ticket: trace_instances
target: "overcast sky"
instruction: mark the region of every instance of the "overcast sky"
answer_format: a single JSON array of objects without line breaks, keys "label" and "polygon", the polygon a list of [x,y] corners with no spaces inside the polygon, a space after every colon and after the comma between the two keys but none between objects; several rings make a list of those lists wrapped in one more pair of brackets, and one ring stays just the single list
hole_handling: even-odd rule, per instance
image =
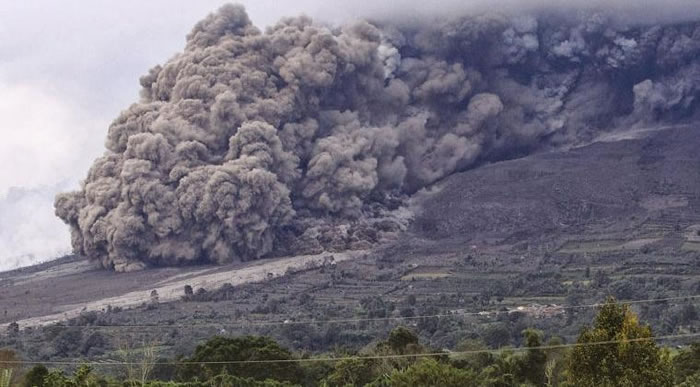
[{"label": "overcast sky", "polygon": [[[53,257],[69,250],[68,229],[54,217],[52,203],[55,192],[76,188],[95,157],[102,153],[107,126],[119,112],[138,98],[138,78],[151,67],[163,62],[184,46],[185,35],[196,22],[225,2],[221,0],[20,0],[0,0],[0,134],[0,270]],[[298,0],[291,1],[249,0],[239,2],[245,5],[254,23],[260,27],[270,25],[281,17],[303,13],[335,22],[371,15],[378,17],[400,14],[406,17],[451,11],[455,8],[479,7],[494,2],[485,0],[460,1],[456,0],[430,1],[404,0],[385,1],[371,0],[348,1]],[[676,7],[667,6],[668,1],[630,0],[611,2],[615,4],[634,4],[637,9],[649,9],[649,4],[655,4],[653,11],[644,14],[677,18],[681,15],[698,15],[700,0],[675,0]],[[499,4],[540,4],[556,0],[499,0]],[[611,1],[593,0],[606,5]]]}]

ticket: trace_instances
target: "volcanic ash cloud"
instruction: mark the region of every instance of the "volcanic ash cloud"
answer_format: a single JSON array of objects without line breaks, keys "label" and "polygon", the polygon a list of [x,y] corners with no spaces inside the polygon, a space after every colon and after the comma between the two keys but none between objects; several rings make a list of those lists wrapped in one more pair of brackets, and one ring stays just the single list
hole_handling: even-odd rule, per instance
[{"label": "volcanic ash cloud", "polygon": [[95,160],[79,191],[59,195],[55,201],[56,214],[70,226],[74,251],[119,272],[153,266],[248,260],[271,255],[359,248],[391,236],[404,225],[387,215],[412,193],[451,174],[482,163],[590,140],[601,132],[638,123],[673,122],[694,117],[700,89],[700,23],[625,26],[604,13],[577,12],[575,17],[540,13],[529,16],[467,15],[430,23],[360,22],[340,28],[321,26],[306,17],[284,19],[263,33],[252,25],[242,6],[226,5],[197,24],[188,36],[184,51],[141,78],[141,100],[126,109],[108,128],[105,155]]}]

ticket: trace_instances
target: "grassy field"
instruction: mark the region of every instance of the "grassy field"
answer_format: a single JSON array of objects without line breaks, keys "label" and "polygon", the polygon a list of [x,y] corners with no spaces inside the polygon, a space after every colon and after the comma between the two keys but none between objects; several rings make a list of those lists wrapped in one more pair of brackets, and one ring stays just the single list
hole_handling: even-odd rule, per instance
[{"label": "grassy field", "polygon": [[566,243],[558,252],[565,254],[598,253],[613,252],[625,250],[639,250],[645,246],[658,241],[662,239],[659,238],[642,238],[644,239],[628,240],[606,240],[584,241],[571,241]]}]

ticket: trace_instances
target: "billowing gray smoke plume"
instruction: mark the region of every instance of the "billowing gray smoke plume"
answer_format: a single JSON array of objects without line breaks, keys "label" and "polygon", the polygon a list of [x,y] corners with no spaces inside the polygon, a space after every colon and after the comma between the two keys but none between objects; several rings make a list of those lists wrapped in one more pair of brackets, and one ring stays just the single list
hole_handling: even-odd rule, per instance
[{"label": "billowing gray smoke plume", "polygon": [[187,38],[185,50],[141,78],[142,99],[123,112],[108,129],[105,155],[95,161],[80,191],[57,196],[56,214],[71,226],[74,251],[120,272],[149,266],[246,260],[272,255],[355,248],[383,239],[401,227],[387,215],[409,194],[449,175],[485,162],[524,155],[538,150],[586,142],[621,125],[650,125],[693,118],[700,93],[700,23],[628,25],[605,13],[577,12],[572,15],[537,12],[530,16],[485,15],[457,17],[437,23],[360,22],[340,29],[322,26],[305,17],[284,19],[263,33],[253,26],[242,7],[226,5],[197,24]]}]

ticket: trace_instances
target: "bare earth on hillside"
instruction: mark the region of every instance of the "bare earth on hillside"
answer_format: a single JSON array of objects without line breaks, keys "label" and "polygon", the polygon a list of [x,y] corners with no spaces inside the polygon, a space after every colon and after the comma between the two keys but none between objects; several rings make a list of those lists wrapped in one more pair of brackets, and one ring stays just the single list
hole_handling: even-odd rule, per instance
[{"label": "bare earth on hillside", "polygon": [[[117,274],[94,269],[89,263],[81,261],[71,261],[59,264],[44,271],[17,275],[11,279],[3,278],[3,295],[0,301],[0,308],[13,311],[4,315],[3,323],[16,321],[23,327],[49,324],[76,317],[82,312],[104,310],[108,307],[130,307],[149,302],[153,291],[157,292],[159,301],[164,302],[179,300],[183,295],[183,289],[187,284],[195,288],[215,289],[226,283],[237,285],[262,281],[298,271],[318,267],[326,263],[338,263],[363,255],[362,250],[340,253],[312,255],[272,259],[221,266],[158,269],[126,274]],[[94,287],[95,292],[83,292]]]}]

